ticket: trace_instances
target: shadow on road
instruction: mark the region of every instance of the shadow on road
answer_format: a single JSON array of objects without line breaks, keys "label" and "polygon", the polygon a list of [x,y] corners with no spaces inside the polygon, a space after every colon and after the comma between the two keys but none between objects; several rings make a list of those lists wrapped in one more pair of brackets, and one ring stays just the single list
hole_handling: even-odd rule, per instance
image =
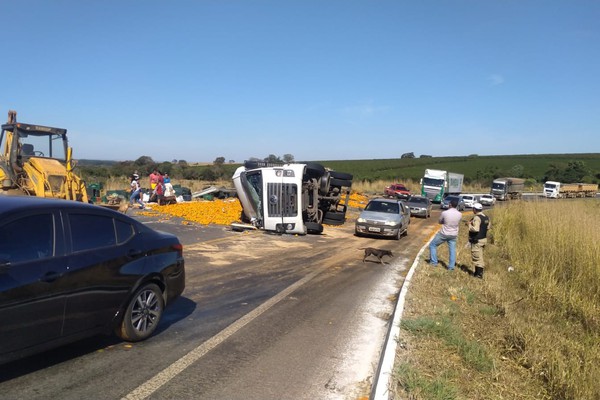
[{"label": "shadow on road", "polygon": [[[0,366],[0,383],[50,367],[103,349],[123,343],[121,339],[113,335],[109,336],[99,335],[85,339],[51,350],[8,363]],[[154,337],[165,331],[173,324],[188,317],[196,308],[196,303],[185,297],[179,297],[171,304],[166,308],[159,325],[153,336],[146,340],[153,340]]]}]

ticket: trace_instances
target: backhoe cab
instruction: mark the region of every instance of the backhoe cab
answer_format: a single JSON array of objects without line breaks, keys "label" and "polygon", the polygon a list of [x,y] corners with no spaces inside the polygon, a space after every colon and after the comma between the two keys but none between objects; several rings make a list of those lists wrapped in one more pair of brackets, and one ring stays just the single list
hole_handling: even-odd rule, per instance
[{"label": "backhoe cab", "polygon": [[0,195],[26,195],[74,200],[88,202],[88,198],[85,186],[85,182],[73,173],[74,162],[72,158],[72,149],[68,146],[67,133],[66,129],[55,128],[21,123],[16,122],[16,112],[9,111],[8,122],[2,126],[0,137],[0,147],[3,151],[0,155]]}]

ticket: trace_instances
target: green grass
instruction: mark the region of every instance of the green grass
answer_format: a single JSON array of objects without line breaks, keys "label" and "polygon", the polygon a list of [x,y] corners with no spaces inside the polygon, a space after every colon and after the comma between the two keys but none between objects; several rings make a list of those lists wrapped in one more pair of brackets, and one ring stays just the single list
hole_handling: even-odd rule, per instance
[{"label": "green grass", "polygon": [[418,370],[407,364],[400,364],[395,370],[395,379],[402,382],[407,392],[411,394],[420,396],[422,398],[433,400],[453,400],[458,399],[456,390],[451,381],[443,377],[429,377],[425,376]]},{"label": "green grass", "polygon": [[442,340],[448,346],[456,350],[467,366],[481,372],[489,372],[493,367],[493,361],[488,355],[486,350],[482,345],[475,341],[467,339],[452,319],[445,317],[440,318],[422,317],[424,318],[410,319],[401,322],[401,327],[414,334],[427,335],[432,335]]}]

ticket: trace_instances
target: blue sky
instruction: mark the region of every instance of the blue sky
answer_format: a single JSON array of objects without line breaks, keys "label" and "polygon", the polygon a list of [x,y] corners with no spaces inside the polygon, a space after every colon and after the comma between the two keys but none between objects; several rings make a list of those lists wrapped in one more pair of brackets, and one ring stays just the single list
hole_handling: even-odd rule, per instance
[{"label": "blue sky", "polygon": [[5,120],[8,109],[18,110],[18,121],[67,128],[75,158],[133,160],[145,154],[157,161],[181,159],[191,162],[210,162],[219,157],[240,162],[251,157],[291,154],[298,160],[366,159],[397,158],[404,152],[437,156],[600,152],[600,1],[503,0],[409,1],[304,0],[300,1],[201,0],[154,1],[0,0],[0,13],[4,21],[0,44],[4,58],[0,68],[0,120]]}]

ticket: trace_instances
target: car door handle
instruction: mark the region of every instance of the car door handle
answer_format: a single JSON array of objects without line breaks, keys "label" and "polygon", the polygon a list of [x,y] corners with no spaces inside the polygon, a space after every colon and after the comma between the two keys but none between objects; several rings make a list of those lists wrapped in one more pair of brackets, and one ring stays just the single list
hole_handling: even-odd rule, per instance
[{"label": "car door handle", "polygon": [[57,272],[51,271],[42,276],[41,281],[50,283],[55,281],[62,276],[62,274]]}]

